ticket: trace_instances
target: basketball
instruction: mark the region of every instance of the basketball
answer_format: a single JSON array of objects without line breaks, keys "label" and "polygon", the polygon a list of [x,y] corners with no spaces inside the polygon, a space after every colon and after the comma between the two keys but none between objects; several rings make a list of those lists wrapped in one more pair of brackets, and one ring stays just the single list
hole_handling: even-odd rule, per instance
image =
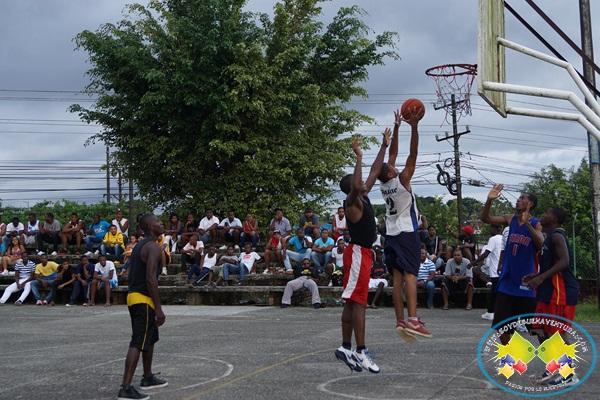
[{"label": "basketball", "polygon": [[424,116],[425,112],[425,107],[423,103],[418,99],[414,98],[410,98],[403,103],[401,109],[401,114],[404,119],[410,119],[413,113],[418,115],[422,115],[420,119]]}]

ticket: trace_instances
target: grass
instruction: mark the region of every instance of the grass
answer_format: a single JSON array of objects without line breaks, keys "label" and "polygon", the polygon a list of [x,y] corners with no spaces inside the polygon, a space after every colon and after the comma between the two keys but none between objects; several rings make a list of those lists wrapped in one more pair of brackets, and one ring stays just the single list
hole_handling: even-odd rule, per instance
[{"label": "grass", "polygon": [[575,322],[600,322],[600,310],[595,302],[586,302],[577,305],[576,311]]}]

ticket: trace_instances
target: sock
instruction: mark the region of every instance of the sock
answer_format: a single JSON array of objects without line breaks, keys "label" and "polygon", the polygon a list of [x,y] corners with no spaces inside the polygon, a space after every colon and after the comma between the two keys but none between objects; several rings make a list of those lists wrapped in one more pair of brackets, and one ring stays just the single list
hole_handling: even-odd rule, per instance
[{"label": "sock", "polygon": [[408,319],[410,322],[417,323],[419,322],[418,317],[409,317]]},{"label": "sock", "polygon": [[367,348],[365,347],[367,346],[362,345],[364,346],[357,346],[356,351],[356,352],[360,353]]},{"label": "sock", "polygon": [[351,350],[351,343],[347,342],[343,342],[342,345],[343,348],[347,350]]}]

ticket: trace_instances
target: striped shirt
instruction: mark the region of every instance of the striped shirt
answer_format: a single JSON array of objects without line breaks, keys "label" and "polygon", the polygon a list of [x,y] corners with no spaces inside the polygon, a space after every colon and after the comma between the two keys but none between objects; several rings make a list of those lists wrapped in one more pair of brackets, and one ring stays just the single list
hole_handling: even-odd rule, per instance
[{"label": "striped shirt", "polygon": [[420,266],[418,274],[417,280],[428,280],[429,277],[432,273],[435,274],[436,270],[435,264],[430,260],[426,258],[425,262],[421,263]]},{"label": "striped shirt", "polygon": [[34,262],[30,260],[29,259],[26,265],[24,265],[21,259],[19,259],[16,263],[14,269],[19,272],[19,278],[22,279],[26,279],[30,278],[36,267]]}]

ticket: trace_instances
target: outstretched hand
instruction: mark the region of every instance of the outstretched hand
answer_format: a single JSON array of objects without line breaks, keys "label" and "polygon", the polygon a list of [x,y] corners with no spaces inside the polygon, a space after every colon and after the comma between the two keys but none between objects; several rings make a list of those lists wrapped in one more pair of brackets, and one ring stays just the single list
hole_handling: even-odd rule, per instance
[{"label": "outstretched hand", "polygon": [[362,144],[362,139],[358,138],[355,138],[352,143],[352,148],[354,152],[357,157],[362,157],[363,154],[361,146]]},{"label": "outstretched hand", "polygon": [[402,120],[406,122],[413,128],[417,127],[417,126],[419,122],[423,117],[425,113],[425,109],[423,108],[419,110],[418,110],[417,106],[413,106],[410,110],[408,118],[401,117],[401,121]]},{"label": "outstretched hand", "polygon": [[386,145],[384,146],[388,148],[391,142],[391,130],[388,128],[386,128],[383,133],[383,139],[382,144]]},{"label": "outstretched hand", "polygon": [[501,192],[503,189],[504,188],[502,184],[495,184],[488,194],[488,200],[494,200],[498,198],[500,196]]},{"label": "outstretched hand", "polygon": [[402,117],[400,109],[394,111],[394,123],[395,127],[399,127],[401,125]]}]

